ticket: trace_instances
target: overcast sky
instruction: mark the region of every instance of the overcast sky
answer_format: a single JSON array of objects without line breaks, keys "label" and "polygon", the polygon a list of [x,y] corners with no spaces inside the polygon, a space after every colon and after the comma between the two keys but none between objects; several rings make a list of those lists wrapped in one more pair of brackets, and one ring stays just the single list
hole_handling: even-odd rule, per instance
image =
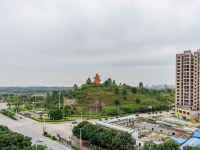
[{"label": "overcast sky", "polygon": [[176,0],[16,0],[0,0],[0,86],[34,86],[38,85],[49,86],[70,86],[75,83],[80,84],[84,82],[89,77],[93,77],[96,72],[100,74],[103,80],[109,77],[114,79],[118,82],[127,83],[133,85],[137,85],[141,80],[146,84],[175,84],[175,54],[190,49],[194,51],[200,48],[200,15],[199,11],[200,1]]}]

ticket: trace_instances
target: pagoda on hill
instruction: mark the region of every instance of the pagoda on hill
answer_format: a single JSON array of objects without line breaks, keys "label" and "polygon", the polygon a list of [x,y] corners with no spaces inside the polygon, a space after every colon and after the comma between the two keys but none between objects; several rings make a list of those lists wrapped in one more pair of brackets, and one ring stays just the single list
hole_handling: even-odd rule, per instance
[{"label": "pagoda on hill", "polygon": [[97,72],[94,78],[94,82],[93,83],[98,85],[102,83],[101,82],[100,77],[98,73]]}]

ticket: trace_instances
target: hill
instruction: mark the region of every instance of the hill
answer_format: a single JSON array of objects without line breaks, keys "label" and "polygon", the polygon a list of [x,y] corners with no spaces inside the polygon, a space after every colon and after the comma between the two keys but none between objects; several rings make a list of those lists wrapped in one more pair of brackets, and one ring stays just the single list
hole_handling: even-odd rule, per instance
[{"label": "hill", "polygon": [[165,90],[158,90],[148,89],[141,87],[132,87],[128,85],[125,84],[121,85],[116,85],[114,81],[114,83],[109,78],[109,84],[105,81],[102,85],[97,85],[92,83],[88,84],[85,84],[78,88],[76,85],[73,89],[74,90],[69,91],[67,95],[68,98],[74,98],[79,100],[79,105],[83,107],[86,112],[90,111],[95,112],[111,115],[115,115],[119,113],[126,113],[145,112],[152,111],[167,110],[174,102],[175,95],[173,90],[169,89]]}]

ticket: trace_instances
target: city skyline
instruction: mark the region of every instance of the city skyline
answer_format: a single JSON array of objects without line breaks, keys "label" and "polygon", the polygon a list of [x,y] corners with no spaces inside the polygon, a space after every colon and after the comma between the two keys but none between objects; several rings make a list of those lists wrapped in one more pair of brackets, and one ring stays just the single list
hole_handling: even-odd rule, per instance
[{"label": "city skyline", "polygon": [[88,77],[92,77],[97,73],[99,73],[103,81],[110,77],[118,82],[136,85],[141,81],[145,84],[170,84],[175,85],[175,69],[176,54],[188,49],[195,51],[200,48],[198,27],[200,24],[200,18],[198,15],[198,9],[199,1],[189,2],[185,0],[183,2],[170,0],[162,1],[157,0],[153,3],[148,0],[142,2],[129,0],[125,1],[84,1],[77,0],[72,2],[63,0],[55,1],[50,0],[46,1],[32,0],[28,1],[22,0],[16,2],[9,0],[2,0],[0,3],[0,17],[1,21],[0,28],[0,67],[1,71],[0,78],[0,86],[71,86],[75,83],[79,85],[85,82]]}]

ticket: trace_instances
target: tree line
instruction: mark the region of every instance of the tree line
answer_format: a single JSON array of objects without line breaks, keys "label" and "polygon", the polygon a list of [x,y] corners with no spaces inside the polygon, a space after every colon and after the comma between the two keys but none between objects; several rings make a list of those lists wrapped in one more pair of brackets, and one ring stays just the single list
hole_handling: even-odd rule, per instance
[{"label": "tree line", "polygon": [[105,128],[99,125],[94,125],[88,122],[85,121],[78,124],[78,125],[73,128],[73,135],[78,138],[80,138],[80,129],[82,133],[82,140],[87,141],[92,144],[94,145],[101,146],[99,147],[115,150],[135,150],[135,140],[133,139],[132,138],[130,134],[123,132],[118,132],[118,131],[113,129]]}]

